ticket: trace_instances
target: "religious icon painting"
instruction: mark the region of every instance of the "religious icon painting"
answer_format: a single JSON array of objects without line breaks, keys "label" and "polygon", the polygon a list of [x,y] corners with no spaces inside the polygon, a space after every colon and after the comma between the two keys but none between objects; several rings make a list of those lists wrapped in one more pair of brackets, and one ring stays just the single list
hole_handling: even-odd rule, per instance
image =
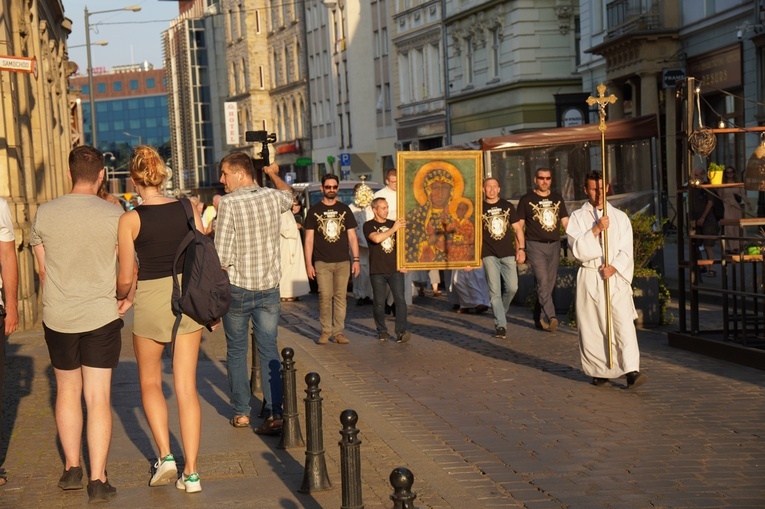
[{"label": "religious icon painting", "polygon": [[407,151],[398,153],[398,189],[397,196],[398,216],[407,219],[406,227],[399,231],[398,242],[401,247],[396,254],[398,267],[412,270],[453,269],[481,266],[481,218],[482,192],[481,185],[483,176],[482,151]]}]

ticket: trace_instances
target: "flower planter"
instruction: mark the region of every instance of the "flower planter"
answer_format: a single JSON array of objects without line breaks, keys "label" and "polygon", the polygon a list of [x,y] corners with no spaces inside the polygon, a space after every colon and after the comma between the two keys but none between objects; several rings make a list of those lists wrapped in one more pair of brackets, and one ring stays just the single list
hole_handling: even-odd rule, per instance
[{"label": "flower planter", "polygon": [[632,282],[633,292],[633,298],[638,317],[635,324],[640,327],[655,327],[661,324],[661,307],[659,291],[659,276],[642,276],[640,277],[634,277]]}]

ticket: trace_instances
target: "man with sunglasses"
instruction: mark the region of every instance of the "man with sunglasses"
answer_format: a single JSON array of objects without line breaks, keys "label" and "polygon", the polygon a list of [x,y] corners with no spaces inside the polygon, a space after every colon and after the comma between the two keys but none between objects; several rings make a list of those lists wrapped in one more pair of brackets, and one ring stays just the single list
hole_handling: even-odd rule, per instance
[{"label": "man with sunglasses", "polygon": [[525,228],[526,250],[526,259],[533,270],[536,282],[537,300],[534,311],[534,319],[536,327],[551,332],[556,332],[558,324],[552,295],[556,281],[560,257],[561,225],[565,231],[568,224],[568,214],[563,197],[557,192],[551,190],[551,171],[546,168],[538,168],[535,174],[535,188],[520,199],[518,205],[518,211],[521,227]]},{"label": "man with sunglasses", "polygon": [[[332,337],[337,344],[346,344],[350,342],[343,334],[346,311],[347,286],[350,273],[357,277],[360,271],[359,245],[356,231],[357,223],[351,209],[337,199],[339,179],[335,174],[327,174],[322,177],[322,200],[308,210],[305,225],[305,242],[304,246],[306,267],[309,279],[316,279],[319,289],[319,311],[321,331],[317,344],[327,344]],[[352,254],[353,261],[350,267],[348,263],[349,249]]]}]

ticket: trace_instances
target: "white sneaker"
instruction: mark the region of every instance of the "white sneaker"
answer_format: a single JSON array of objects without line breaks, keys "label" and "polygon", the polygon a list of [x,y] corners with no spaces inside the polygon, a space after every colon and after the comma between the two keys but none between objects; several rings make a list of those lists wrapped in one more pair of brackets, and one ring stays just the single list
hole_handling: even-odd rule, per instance
[{"label": "white sneaker", "polygon": [[176,488],[183,490],[185,489],[186,493],[194,493],[202,491],[201,482],[198,474],[195,472],[186,477],[184,473],[176,482]]},{"label": "white sneaker", "polygon": [[173,480],[177,478],[177,468],[175,460],[172,454],[169,454],[162,459],[157,461],[154,466],[154,473],[150,481],[149,486],[155,487],[170,484]]}]

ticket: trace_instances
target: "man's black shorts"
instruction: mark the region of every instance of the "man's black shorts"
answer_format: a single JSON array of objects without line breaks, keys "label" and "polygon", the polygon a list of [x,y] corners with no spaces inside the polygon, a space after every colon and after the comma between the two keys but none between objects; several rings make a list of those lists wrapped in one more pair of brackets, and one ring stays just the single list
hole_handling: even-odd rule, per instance
[{"label": "man's black shorts", "polygon": [[118,364],[121,348],[121,330],[124,324],[123,320],[119,318],[93,331],[78,333],[64,333],[55,331],[49,328],[43,323],[45,338],[53,367],[60,370],[74,370],[83,366],[99,368],[115,368]]}]

